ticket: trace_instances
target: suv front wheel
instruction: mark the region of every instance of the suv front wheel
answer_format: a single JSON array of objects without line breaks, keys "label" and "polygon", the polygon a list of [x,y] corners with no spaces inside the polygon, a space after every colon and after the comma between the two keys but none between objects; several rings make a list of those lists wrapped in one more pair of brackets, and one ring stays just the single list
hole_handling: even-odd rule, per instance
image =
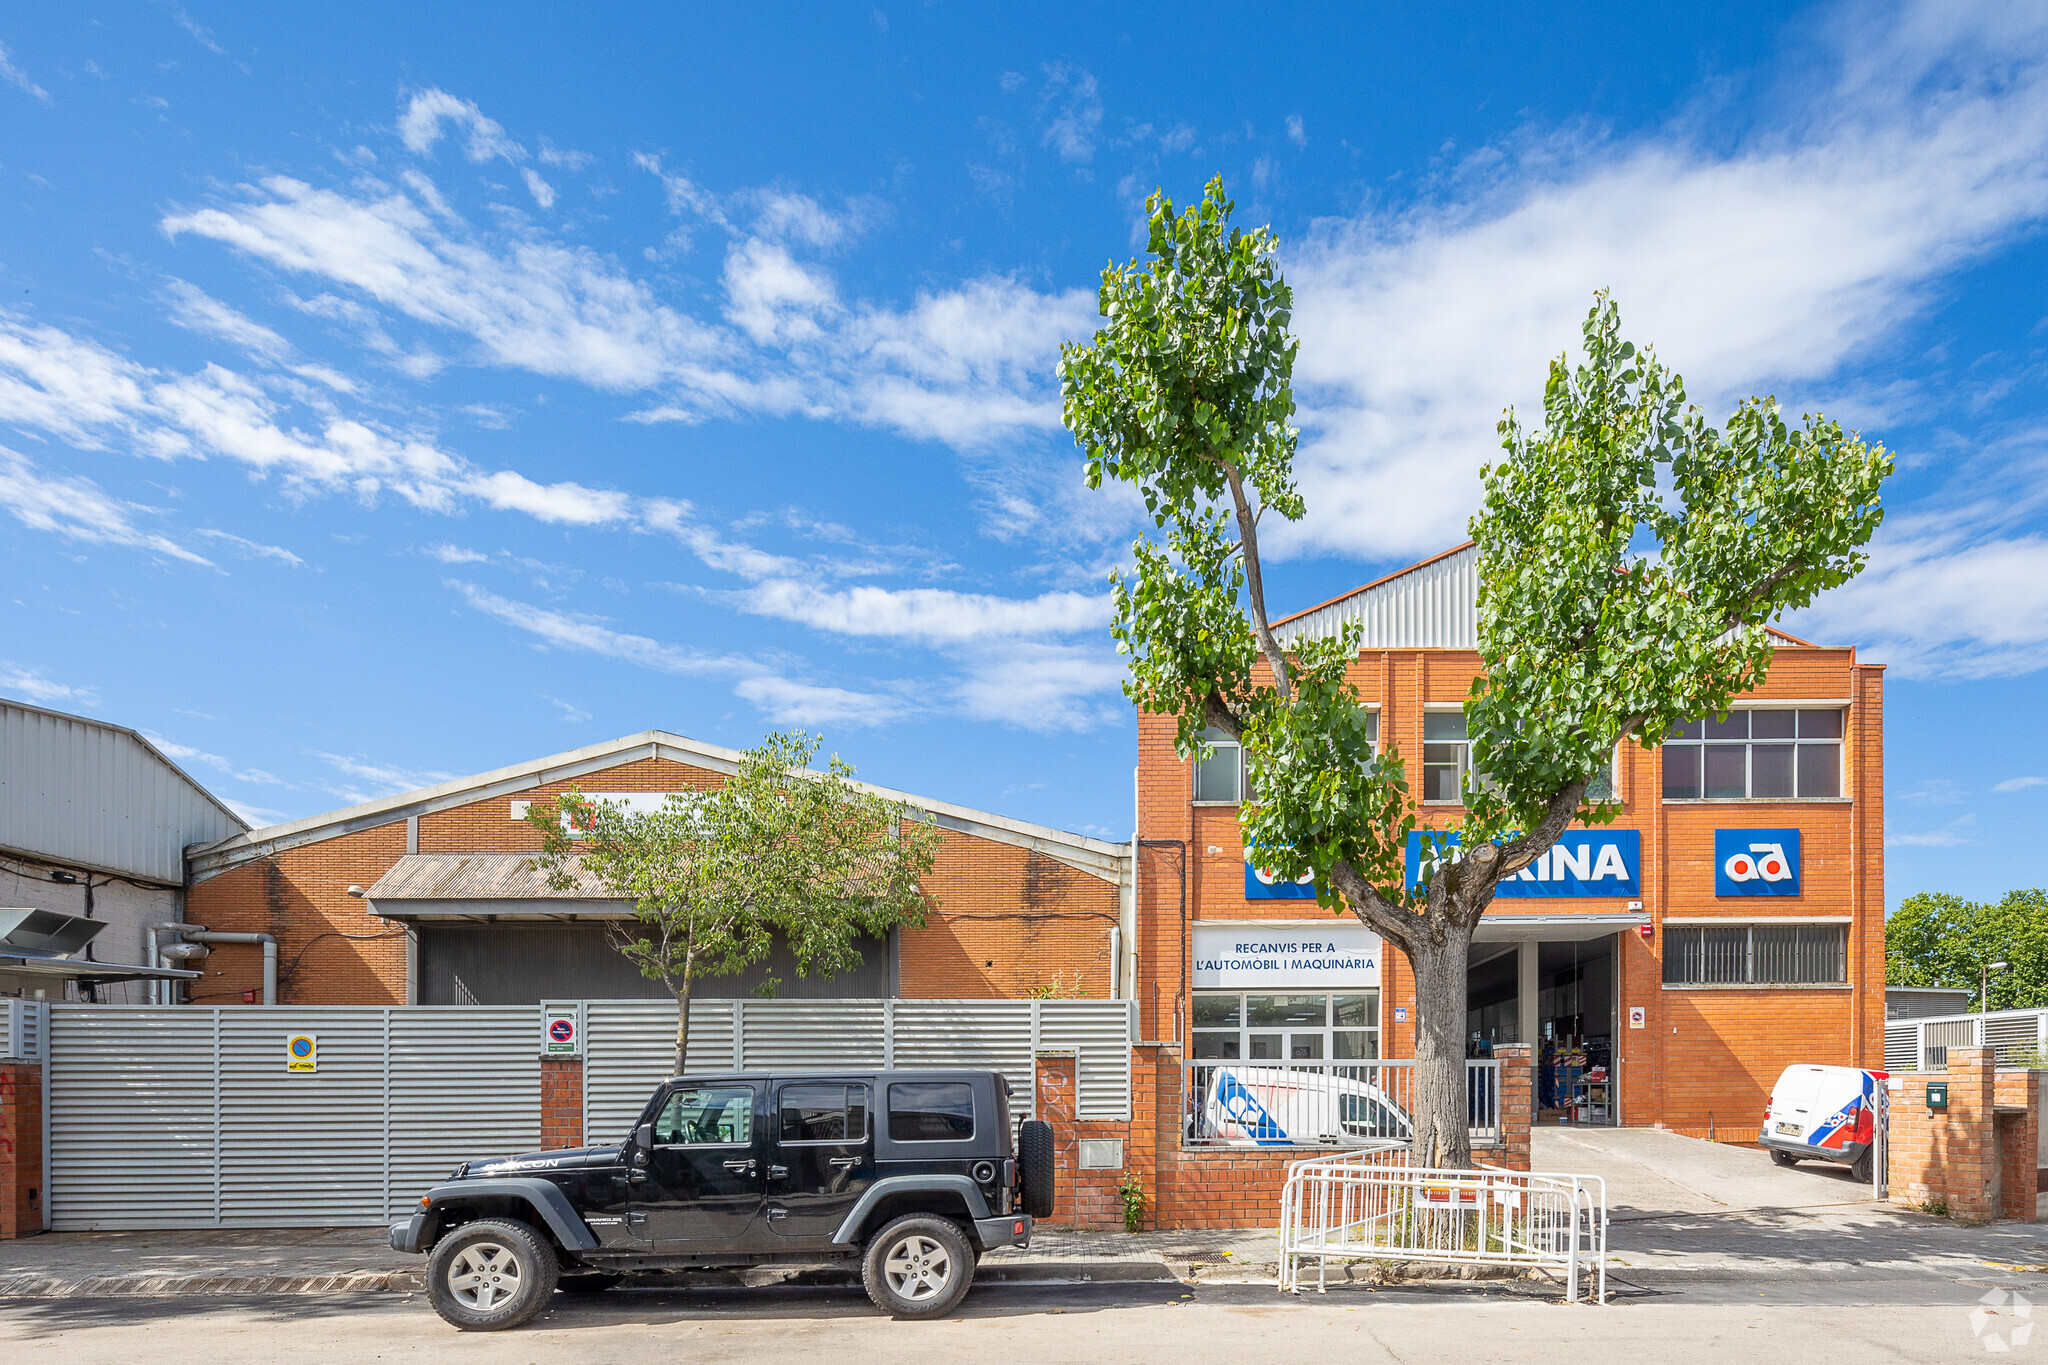
[{"label": "suv front wheel", "polygon": [[963,1231],[951,1219],[915,1213],[889,1222],[868,1244],[862,1264],[864,1286],[872,1302],[898,1319],[920,1320],[940,1317],[955,1308],[971,1286],[976,1259]]},{"label": "suv front wheel", "polygon": [[549,1304],[561,1269],[554,1250],[525,1223],[493,1219],[463,1224],[436,1244],[429,1266],[428,1287],[434,1308],[444,1320],[462,1330],[501,1330],[524,1324]]}]

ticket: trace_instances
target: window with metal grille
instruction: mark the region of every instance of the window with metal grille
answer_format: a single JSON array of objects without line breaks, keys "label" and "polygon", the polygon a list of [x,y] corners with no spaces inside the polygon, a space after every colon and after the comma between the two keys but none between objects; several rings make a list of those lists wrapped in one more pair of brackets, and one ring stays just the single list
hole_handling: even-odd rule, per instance
[{"label": "window with metal grille", "polygon": [[1663,745],[1663,796],[1668,800],[1817,799],[1841,796],[1843,712],[1839,709],[1782,709],[1748,708],[1673,726]]},{"label": "window with metal grille", "polygon": [[1843,924],[1797,925],[1665,926],[1663,982],[1672,985],[1804,985],[1846,982],[1846,928]]}]

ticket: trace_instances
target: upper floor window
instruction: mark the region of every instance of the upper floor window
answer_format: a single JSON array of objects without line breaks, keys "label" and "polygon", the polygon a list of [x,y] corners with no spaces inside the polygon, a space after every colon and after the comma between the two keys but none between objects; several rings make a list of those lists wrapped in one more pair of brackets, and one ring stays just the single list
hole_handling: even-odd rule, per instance
[{"label": "upper floor window", "polygon": [[[1202,732],[1204,742],[1212,751],[1209,756],[1195,762],[1193,800],[1198,803],[1239,804],[1245,800],[1246,783],[1241,744],[1212,727]],[[1378,712],[1362,707],[1371,752],[1376,756],[1378,745]]]},{"label": "upper floor window", "polygon": [[1710,717],[1676,725],[1666,738],[1663,756],[1663,796],[1668,800],[1814,799],[1840,797],[1843,712],[1839,709],[1753,709],[1737,709],[1718,719]]},{"label": "upper floor window", "polygon": [[1846,982],[1846,925],[1837,924],[1795,925],[1774,924],[1666,925],[1664,929],[1663,981],[1668,985],[1805,985]]}]

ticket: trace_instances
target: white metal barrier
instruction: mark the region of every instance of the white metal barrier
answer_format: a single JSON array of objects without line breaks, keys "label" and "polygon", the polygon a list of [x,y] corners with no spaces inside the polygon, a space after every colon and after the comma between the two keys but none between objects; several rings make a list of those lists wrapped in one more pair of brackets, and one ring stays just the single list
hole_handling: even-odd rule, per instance
[{"label": "white metal barrier", "polygon": [[1598,1177],[1515,1172],[1489,1168],[1453,1170],[1408,1167],[1404,1148],[1391,1146],[1292,1163],[1282,1197],[1280,1291],[1300,1292],[1303,1261],[1318,1262],[1317,1289],[1326,1289],[1328,1261],[1368,1259],[1540,1267],[1563,1274],[1569,1302],[1578,1302],[1582,1273],[1593,1276],[1593,1302],[1604,1304],[1607,1221],[1604,1180]]}]

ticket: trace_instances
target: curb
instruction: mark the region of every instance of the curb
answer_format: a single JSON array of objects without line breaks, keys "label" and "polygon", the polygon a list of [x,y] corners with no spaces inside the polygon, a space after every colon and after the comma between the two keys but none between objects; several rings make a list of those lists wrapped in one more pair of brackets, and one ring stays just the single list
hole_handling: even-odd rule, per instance
[{"label": "curb", "polygon": [[[317,1294],[378,1292],[423,1293],[426,1279],[420,1270],[346,1272],[299,1276],[187,1275],[92,1276],[73,1279],[42,1275],[0,1276],[0,1298],[149,1297]],[[1162,1261],[1103,1261],[981,1265],[974,1276],[977,1284],[1067,1283],[1177,1281],[1179,1277]],[[649,1275],[621,1288],[646,1290],[715,1287],[843,1287],[860,1285],[859,1271],[837,1265],[789,1270],[774,1269],[679,1276]]]}]

